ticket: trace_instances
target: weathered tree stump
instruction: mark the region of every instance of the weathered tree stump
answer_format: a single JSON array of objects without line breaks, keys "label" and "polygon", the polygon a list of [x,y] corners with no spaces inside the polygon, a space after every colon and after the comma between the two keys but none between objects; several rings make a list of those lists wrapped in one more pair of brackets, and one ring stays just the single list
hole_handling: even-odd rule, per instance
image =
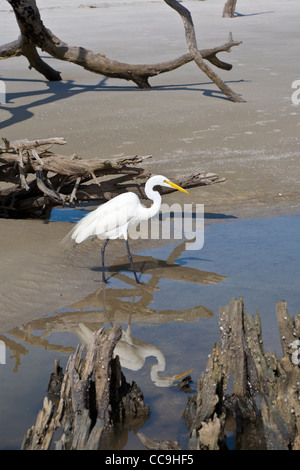
[{"label": "weathered tree stump", "polygon": [[[264,353],[261,325],[259,316],[245,316],[243,299],[233,299],[228,307],[219,309],[219,319],[221,334],[221,344],[216,343],[208,360],[206,370],[198,380],[197,393],[190,397],[184,415],[189,431],[189,448],[214,450],[226,448],[226,429],[231,421],[231,427],[235,432],[235,449],[300,450],[300,363],[299,358],[300,314],[295,318],[290,318],[285,301],[277,303],[277,315],[283,352],[283,356],[280,360],[272,353]],[[228,394],[229,379],[233,378],[232,395]]]},{"label": "weathered tree stump", "polygon": [[[228,306],[219,308],[221,342],[214,344],[205,371],[198,380],[196,393],[189,398],[183,415],[188,428],[190,450],[216,450],[227,449],[227,431],[234,431],[234,450],[300,450],[300,313],[294,318],[289,315],[285,301],[277,302],[276,309],[283,354],[281,359],[264,351],[261,324],[258,313],[254,316],[245,314],[243,299],[233,299]],[[121,335],[121,327],[115,326],[108,337],[102,329],[93,334],[84,359],[83,346],[79,346],[69,361],[64,376],[58,362],[50,378],[48,392],[54,399],[45,398],[43,409],[39,412],[35,426],[30,427],[24,438],[22,449],[43,450],[51,448],[54,433],[59,429],[62,435],[55,445],[55,449],[110,449],[112,435],[130,418],[130,425],[137,429],[148,417],[149,407],[144,404],[142,395],[136,384],[128,385],[121,371],[118,357],[112,358],[114,348]],[[139,432],[138,437],[149,450],[177,450],[181,448],[176,441],[162,441],[150,439]]]},{"label": "weathered tree stump", "polygon": [[[48,217],[52,206],[74,205],[75,203],[95,201],[104,202],[121,193],[127,191],[135,192],[142,198],[146,198],[143,187],[134,180],[139,179],[144,181],[151,176],[151,173],[137,166],[151,156],[128,156],[115,159],[83,159],[77,155],[65,156],[53,152],[49,149],[54,145],[63,145],[67,142],[60,137],[30,141],[25,139],[11,142],[4,138],[4,147],[0,147],[0,181],[13,185],[0,190],[0,217]],[[183,175],[173,178],[174,182],[185,188],[211,184],[225,181],[214,173],[198,172],[188,175]],[[164,187],[161,192],[166,193],[173,190]],[[106,176],[105,180],[100,181],[97,179]],[[112,179],[107,179],[107,175],[112,175]],[[132,181],[125,186],[124,182]],[[121,175],[117,179],[116,175]]]},{"label": "weathered tree stump", "polygon": [[222,16],[228,18],[234,18],[235,11],[236,7],[237,0],[227,0],[227,2],[225,3]]},{"label": "weathered tree stump", "polygon": [[[130,386],[122,373],[118,356],[113,358],[114,348],[121,336],[121,325],[114,325],[109,337],[102,328],[93,334],[84,357],[84,346],[78,346],[75,353],[70,357],[63,377],[58,363],[55,364],[55,371],[51,376],[48,389],[52,396],[59,394],[58,404],[54,401],[50,400],[45,397],[43,407],[37,417],[36,424],[29,429],[23,439],[22,450],[48,450],[52,446],[57,450],[87,450],[110,449],[112,439],[117,430],[125,426],[129,428],[140,427],[149,417],[149,407],[144,403],[142,393],[134,382]],[[61,437],[53,444],[53,436],[56,431],[60,431]]]}]

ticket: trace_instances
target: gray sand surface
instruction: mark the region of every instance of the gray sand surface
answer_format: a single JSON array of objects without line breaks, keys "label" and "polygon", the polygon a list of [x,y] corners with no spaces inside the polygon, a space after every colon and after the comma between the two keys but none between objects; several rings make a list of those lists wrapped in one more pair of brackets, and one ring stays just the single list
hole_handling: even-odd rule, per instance
[{"label": "gray sand surface", "polygon": [[[50,64],[62,72],[63,82],[49,84],[37,72],[30,70],[24,57],[1,61],[0,78],[7,86],[7,104],[0,108],[1,136],[11,140],[27,138],[32,139],[61,136],[68,140],[62,154],[76,153],[85,158],[107,158],[126,155],[153,155],[144,165],[152,172],[164,174],[169,177],[201,170],[214,172],[226,178],[226,183],[192,189],[190,196],[175,193],[166,197],[165,202],[203,203],[207,213],[246,218],[299,213],[300,153],[299,137],[300,125],[300,106],[292,103],[292,81],[300,79],[299,60],[299,0],[237,1],[239,16],[233,19],[221,18],[224,0],[187,0],[182,3],[191,11],[196,29],[199,49],[224,44],[231,30],[234,39],[244,41],[241,45],[233,48],[231,54],[222,54],[220,58],[233,64],[231,72],[217,70],[220,76],[248,102],[241,104],[229,102],[193,63],[151,80],[152,91],[141,91],[131,82],[109,79],[87,72],[77,66],[45,57]],[[20,220],[1,220],[0,243],[1,254],[0,331],[4,331],[74,302],[97,288],[94,281],[101,274],[90,269],[99,265],[100,248],[94,244],[63,255],[59,252],[59,243],[71,225],[67,223]],[[59,37],[69,43],[101,52],[113,59],[131,63],[155,63],[179,56],[187,50],[181,18],[162,1],[114,1],[88,3],[75,1],[49,2],[42,0],[38,2],[44,23]],[[19,33],[14,17],[5,1],[0,8],[0,35],[2,43],[15,39]],[[122,242],[116,241],[108,253],[108,257],[125,255]],[[153,244],[139,240],[132,244],[133,251]]]}]

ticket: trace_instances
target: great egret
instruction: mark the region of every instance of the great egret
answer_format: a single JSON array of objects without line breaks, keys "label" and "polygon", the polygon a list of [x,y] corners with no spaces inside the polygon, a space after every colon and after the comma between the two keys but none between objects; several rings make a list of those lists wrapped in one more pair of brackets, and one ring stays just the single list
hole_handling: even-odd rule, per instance
[{"label": "great egret", "polygon": [[161,186],[170,187],[188,194],[190,193],[160,174],[149,178],[145,185],[145,193],[147,197],[153,201],[152,207],[148,208],[142,205],[137,195],[131,191],[117,196],[100,206],[95,210],[91,212],[79,221],[63,241],[63,243],[71,238],[77,243],[81,243],[88,239],[96,237],[105,240],[101,250],[102,258],[102,280],[106,284],[105,272],[104,253],[109,240],[124,237],[126,244],[128,257],[137,283],[139,283],[130,251],[128,240],[128,226],[135,225],[154,216],[160,209],[162,198],[158,191],[152,190],[156,186]]}]

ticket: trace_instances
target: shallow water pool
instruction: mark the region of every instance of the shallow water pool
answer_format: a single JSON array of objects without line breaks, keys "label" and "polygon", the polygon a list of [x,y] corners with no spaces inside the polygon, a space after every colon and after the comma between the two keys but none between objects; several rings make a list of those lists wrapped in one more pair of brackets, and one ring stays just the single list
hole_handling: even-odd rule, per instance
[{"label": "shallow water pool", "polygon": [[[286,300],[290,314],[295,315],[300,307],[299,285],[300,269],[300,216],[283,217],[211,224],[206,224],[204,247],[199,251],[185,251],[185,242],[180,241],[166,247],[133,253],[137,271],[141,273],[141,285],[134,284],[132,273],[123,270],[112,278],[106,287],[101,287],[79,302],[14,329],[0,335],[6,349],[5,360],[0,366],[0,449],[19,449],[25,432],[35,421],[45,395],[50,373],[54,370],[54,359],[59,359],[63,367],[79,342],[86,341],[90,333],[102,326],[108,329],[116,322],[122,324],[124,332],[123,343],[119,343],[118,352],[127,382],[135,380],[143,392],[146,403],[150,405],[151,415],[139,430],[149,438],[177,440],[183,449],[188,447],[187,429],[181,416],[189,395],[180,390],[173,381],[173,376],[192,369],[191,394],[195,391],[197,378],[206,367],[207,358],[215,341],[219,341],[218,308],[228,304],[232,297],[243,297],[247,314],[259,312],[261,317],[265,349],[281,354],[275,307],[277,301]],[[115,447],[126,449],[144,449],[134,430],[125,430]],[[128,348],[129,343],[135,347]]]}]

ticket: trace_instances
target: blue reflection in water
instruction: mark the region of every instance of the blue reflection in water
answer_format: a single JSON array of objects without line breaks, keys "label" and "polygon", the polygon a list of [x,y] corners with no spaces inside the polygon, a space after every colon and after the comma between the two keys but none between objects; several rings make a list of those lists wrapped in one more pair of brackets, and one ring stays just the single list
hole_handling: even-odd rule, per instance
[{"label": "blue reflection in water", "polygon": [[[201,285],[161,279],[159,286],[161,290],[156,292],[153,308],[157,305],[160,309],[169,308],[176,310],[191,307],[196,304],[195,299],[201,299],[201,304],[217,313],[219,307],[227,304],[234,297],[243,296],[247,313],[254,313],[258,310],[263,320],[270,320],[270,314],[277,330],[276,318],[274,318],[275,303],[283,299],[287,301],[290,314],[296,314],[300,308],[299,286],[300,274],[300,216],[295,216],[266,219],[250,220],[231,223],[208,225],[205,230],[205,238],[204,247],[199,251],[185,251],[175,262],[179,264],[204,271],[213,272],[227,277],[221,283],[205,286]],[[172,247],[156,249],[137,253],[167,258],[166,252],[171,251]]]},{"label": "blue reflection in water", "polygon": [[[180,311],[201,305],[214,312],[214,318],[200,318],[196,321],[172,321],[154,324],[142,322],[132,324],[132,335],[140,340],[154,345],[163,352],[166,362],[165,374],[172,375],[194,367],[193,390],[200,373],[205,369],[207,358],[214,342],[219,341],[218,308],[228,304],[232,297],[243,297],[247,314],[259,312],[262,320],[263,336],[265,349],[281,353],[275,309],[275,303],[283,299],[287,301],[290,314],[295,315],[300,308],[299,284],[300,264],[300,216],[283,217],[206,225],[204,247],[199,251],[183,251],[176,261],[176,264],[227,277],[218,283],[206,285],[163,278],[159,282],[148,307],[157,312],[169,310]],[[61,357],[58,352],[26,345],[27,352],[23,358],[17,374],[12,371],[14,360],[7,353],[7,365],[0,365],[0,434],[1,448],[19,448],[24,433],[33,422],[42,403],[48,378],[53,369],[54,360]],[[178,440],[183,446],[187,444],[186,429],[180,417],[187,400],[186,395],[174,388],[158,389],[150,379],[149,371],[155,359],[147,358],[144,367],[137,371],[124,370],[127,381],[135,380],[143,391],[146,402],[151,406],[151,417],[141,431],[151,438]],[[166,260],[174,249],[174,245],[157,249],[140,251],[135,254]],[[56,210],[52,218],[58,220],[78,220],[86,213],[82,210],[66,212]],[[135,434],[130,433],[126,449],[142,447]],[[78,338],[65,339],[65,345],[77,346]],[[149,279],[149,273],[144,273],[141,278],[146,284]],[[59,336],[53,333],[53,344],[57,344]],[[65,353],[62,363],[68,359]]]}]

